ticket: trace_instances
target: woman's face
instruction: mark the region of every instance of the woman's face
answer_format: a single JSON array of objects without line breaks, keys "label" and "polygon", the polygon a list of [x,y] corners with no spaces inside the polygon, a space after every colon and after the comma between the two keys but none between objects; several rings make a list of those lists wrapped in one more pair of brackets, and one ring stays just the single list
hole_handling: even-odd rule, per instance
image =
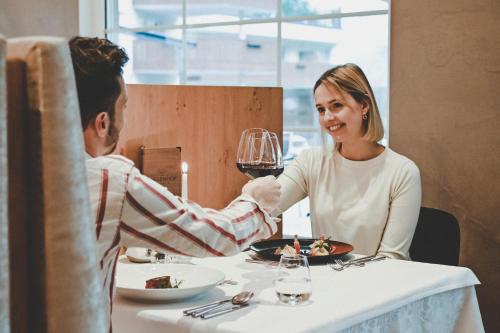
[{"label": "woman's face", "polygon": [[319,119],[321,127],[329,134],[333,137],[336,143],[346,143],[359,140],[364,136],[363,125],[363,121],[362,117],[368,110],[368,106],[357,102],[350,94],[338,90],[333,87],[322,84],[316,90],[314,94],[316,107],[319,113]]}]

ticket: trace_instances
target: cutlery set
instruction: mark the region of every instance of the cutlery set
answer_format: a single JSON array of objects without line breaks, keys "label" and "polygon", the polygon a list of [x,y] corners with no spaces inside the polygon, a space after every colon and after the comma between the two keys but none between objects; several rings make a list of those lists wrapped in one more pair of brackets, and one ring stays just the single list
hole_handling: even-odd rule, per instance
[{"label": "cutlery set", "polygon": [[[244,291],[233,296],[232,298],[219,301],[189,309],[183,311],[184,316],[191,316],[195,318],[199,317],[203,319],[207,319],[231,312],[249,306],[248,301],[254,296],[254,292]],[[222,308],[226,304],[231,302],[232,306],[228,308]]]},{"label": "cutlery set", "polygon": [[340,259],[336,259],[335,258],[334,263],[329,264],[328,266],[334,270],[339,271],[341,271],[351,266],[355,266],[362,267],[366,264],[372,262],[374,262],[386,259],[386,257],[384,256],[377,257],[376,255],[372,255],[370,256],[363,257],[356,259],[355,259],[345,262]]}]

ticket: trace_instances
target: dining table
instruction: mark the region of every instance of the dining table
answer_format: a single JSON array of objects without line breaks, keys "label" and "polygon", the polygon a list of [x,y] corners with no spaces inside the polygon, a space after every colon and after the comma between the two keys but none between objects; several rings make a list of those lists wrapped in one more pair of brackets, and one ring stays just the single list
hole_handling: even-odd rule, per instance
[{"label": "dining table", "polygon": [[[201,294],[181,300],[158,302],[129,299],[117,293],[113,304],[112,323],[114,332],[123,333],[141,332],[156,333],[173,332],[177,333],[192,332],[208,333],[217,332],[223,333],[270,332],[274,333],[325,332],[416,332],[462,333],[484,332],[483,326],[475,289],[480,282],[469,268],[390,259],[367,263],[363,266],[352,266],[339,271],[332,269],[329,264],[310,265],[312,295],[307,302],[295,306],[280,303],[275,292],[274,283],[277,272],[276,262],[256,261],[248,260],[252,255],[251,250],[229,257],[192,258],[189,265],[214,268],[223,272],[226,279],[233,282],[220,284]],[[251,291],[255,295],[250,301],[250,305],[242,309],[209,319],[194,318],[183,314],[184,310],[208,303],[228,298],[242,291]],[[127,265],[142,265],[130,262],[123,256],[118,259],[117,274]],[[349,253],[341,259],[347,260],[357,257]],[[167,263],[159,265],[173,265]]]}]

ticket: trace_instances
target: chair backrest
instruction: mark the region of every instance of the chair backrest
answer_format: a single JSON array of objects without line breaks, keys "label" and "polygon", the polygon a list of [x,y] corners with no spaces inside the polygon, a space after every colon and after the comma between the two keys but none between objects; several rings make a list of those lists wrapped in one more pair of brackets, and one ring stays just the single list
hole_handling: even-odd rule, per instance
[{"label": "chair backrest", "polygon": [[444,211],[432,208],[422,207],[420,213],[415,233],[410,249],[410,257],[415,261],[439,264],[452,265],[458,265],[459,260],[460,242],[460,232],[457,220],[452,214]]},{"label": "chair backrest", "polygon": [[5,63],[6,41],[0,34],[0,333],[7,333],[10,331],[9,290],[9,262],[8,239],[8,224],[7,201],[6,199],[8,194],[7,181],[7,127],[6,123],[7,119],[6,114],[6,80]]},{"label": "chair backrest", "polygon": [[83,140],[76,87],[68,43],[66,39],[47,37],[27,37],[7,40],[7,92],[8,188],[10,275],[10,308],[11,332],[103,332],[107,330],[102,304],[103,299],[97,264],[97,255],[86,175]]}]

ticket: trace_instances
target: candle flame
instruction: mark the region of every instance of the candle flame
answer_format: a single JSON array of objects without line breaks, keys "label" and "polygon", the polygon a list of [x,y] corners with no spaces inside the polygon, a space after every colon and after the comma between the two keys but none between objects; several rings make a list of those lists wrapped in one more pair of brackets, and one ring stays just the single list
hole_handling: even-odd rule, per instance
[{"label": "candle flame", "polygon": [[188,164],[186,162],[182,162],[181,165],[182,174],[183,173],[187,173],[188,171]]}]

